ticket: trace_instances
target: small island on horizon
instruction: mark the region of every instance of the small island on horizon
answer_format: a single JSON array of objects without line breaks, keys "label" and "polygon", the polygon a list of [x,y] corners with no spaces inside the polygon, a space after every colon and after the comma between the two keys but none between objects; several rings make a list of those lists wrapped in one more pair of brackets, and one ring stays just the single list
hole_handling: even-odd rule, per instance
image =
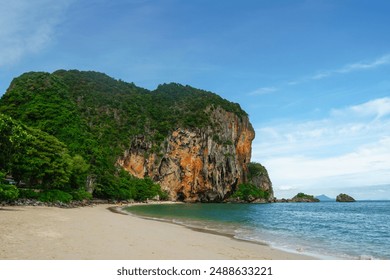
[{"label": "small island on horizon", "polygon": [[342,193],[340,194],[336,197],[336,201],[339,202],[355,202],[356,200],[352,197],[346,194]]}]

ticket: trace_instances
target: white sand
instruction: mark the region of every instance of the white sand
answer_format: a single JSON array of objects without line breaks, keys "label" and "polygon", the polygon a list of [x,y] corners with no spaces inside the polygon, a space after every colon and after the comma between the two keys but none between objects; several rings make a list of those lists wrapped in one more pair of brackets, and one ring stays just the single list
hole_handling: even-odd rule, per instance
[{"label": "white sand", "polygon": [[15,259],[19,260],[44,259],[77,260],[81,259],[100,260],[138,259],[142,260],[173,259],[197,259],[201,260],[214,259],[312,259],[306,256],[279,251],[268,246],[240,241],[224,236],[195,231],[179,225],[144,219],[128,215],[113,213],[107,209],[114,205],[98,205],[98,206],[68,209],[49,207],[6,207],[0,208],[0,259]]}]

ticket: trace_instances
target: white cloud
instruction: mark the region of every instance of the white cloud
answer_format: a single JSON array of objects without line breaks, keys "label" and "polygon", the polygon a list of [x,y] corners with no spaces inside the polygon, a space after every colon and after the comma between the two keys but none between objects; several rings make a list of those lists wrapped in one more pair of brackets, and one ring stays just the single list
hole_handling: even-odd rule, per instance
[{"label": "white cloud", "polygon": [[331,75],[332,72],[328,71],[324,72],[322,72],[315,75],[310,78],[314,80],[319,80],[327,77]]},{"label": "white cloud", "polygon": [[390,64],[390,54],[386,54],[381,57],[369,62],[358,62],[346,65],[338,69],[333,70],[321,71],[321,72],[310,77],[310,79],[315,80],[323,79],[331,76],[337,74],[345,74],[357,71],[365,70],[374,69],[381,66]]},{"label": "white cloud", "polygon": [[61,22],[64,12],[71,2],[71,0],[60,0],[58,1],[44,0],[31,1],[27,0],[16,0],[14,1],[2,1],[0,12],[0,41],[2,42],[0,46],[0,66],[12,64],[16,62],[25,55],[38,52],[51,43],[55,34],[55,28]]},{"label": "white cloud", "polygon": [[366,70],[375,69],[381,66],[390,65],[390,54],[386,54],[374,60],[365,62],[357,62],[345,65],[337,69],[329,70],[324,70],[320,71],[313,75],[304,77],[302,78],[293,80],[288,82],[287,85],[292,86],[300,84],[314,80],[319,80],[323,79],[328,78],[335,75],[353,73],[351,72]]},{"label": "white cloud", "polygon": [[349,73],[355,71],[370,69],[376,68],[380,66],[390,64],[390,55],[388,54],[387,54],[373,61],[367,62],[361,62],[350,64],[345,66],[340,69],[334,71],[334,72],[341,73]]},{"label": "white cloud", "polygon": [[[323,153],[322,151],[334,153],[338,151],[333,148],[337,147],[339,152],[341,151],[340,147],[344,147],[349,151],[357,144],[363,144],[368,143],[390,135],[390,119],[386,118],[390,116],[390,98],[386,98],[376,99],[362,104],[350,106],[345,108],[332,110],[327,118],[316,120],[301,122],[285,122],[275,125],[258,127],[256,130],[257,138],[255,143],[258,147],[263,149],[262,154],[268,156],[274,156],[283,155],[287,153],[298,154],[304,153],[309,155]],[[323,149],[328,146],[331,150]]]},{"label": "white cloud", "polygon": [[[312,183],[319,179],[334,179],[343,180],[345,184],[351,182],[356,185],[362,180],[370,180],[369,184],[377,184],[384,183],[390,179],[390,137],[388,137],[366,146],[360,147],[355,151],[349,153],[328,157],[316,157],[292,155],[284,157],[269,158],[267,161],[271,167],[275,167],[278,174],[277,168],[281,170],[283,174],[280,174],[286,179],[297,182],[301,185],[303,181],[308,181]],[[376,175],[383,172],[388,175],[385,179],[377,177]]]},{"label": "white cloud", "polygon": [[361,117],[367,117],[371,116],[375,117],[375,119],[379,118],[384,117],[390,114],[390,100],[389,96],[384,98],[377,99],[358,105],[349,107],[349,108],[341,110],[333,110],[332,113],[335,116],[341,117],[342,115],[349,117],[352,115],[356,117],[360,116]]},{"label": "white cloud", "polygon": [[[275,187],[276,195],[293,195],[299,190],[308,190],[315,194],[319,194],[318,189],[329,190],[347,188],[358,186],[379,185],[388,184],[390,180],[390,98],[374,99],[362,104],[347,107],[342,109],[334,110],[324,119],[307,122],[299,122],[283,123],[271,126],[257,128],[256,133],[257,137],[253,145],[253,160],[263,163],[267,168]],[[282,186],[294,186],[299,189],[287,189]],[[390,199],[390,188],[386,197]]]},{"label": "white cloud", "polygon": [[256,96],[268,94],[273,93],[279,90],[275,87],[263,87],[259,88],[247,94],[250,96]]},{"label": "white cloud", "polygon": [[282,186],[278,186],[275,188],[281,191],[289,191],[297,189],[298,188],[294,186],[284,185],[280,185]]}]

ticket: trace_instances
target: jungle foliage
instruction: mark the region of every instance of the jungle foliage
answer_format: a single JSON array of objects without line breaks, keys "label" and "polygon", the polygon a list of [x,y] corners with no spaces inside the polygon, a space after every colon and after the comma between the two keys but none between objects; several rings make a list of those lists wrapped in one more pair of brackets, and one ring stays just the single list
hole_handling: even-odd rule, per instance
[{"label": "jungle foliage", "polygon": [[240,184],[237,189],[232,196],[233,198],[237,198],[243,201],[249,202],[253,201],[257,199],[261,199],[268,200],[269,196],[270,196],[269,192],[262,189],[252,184],[247,183],[245,184]]},{"label": "jungle foliage", "polygon": [[167,194],[149,178],[141,179],[134,178],[114,165],[116,160],[130,144],[131,140],[141,135],[157,150],[169,133],[178,128],[201,128],[213,124],[205,109],[222,108],[241,117],[246,115],[239,105],[228,101],[213,93],[174,83],[160,85],[155,91],[150,91],[97,72],[88,72],[59,70],[53,73],[37,72],[26,73],[13,80],[7,91],[0,100],[0,171],[13,177],[15,181],[28,187],[40,189],[44,191],[60,190],[70,194],[76,190],[85,191],[86,176],[96,177],[94,195],[102,198],[143,200],[154,197],[166,198]]}]

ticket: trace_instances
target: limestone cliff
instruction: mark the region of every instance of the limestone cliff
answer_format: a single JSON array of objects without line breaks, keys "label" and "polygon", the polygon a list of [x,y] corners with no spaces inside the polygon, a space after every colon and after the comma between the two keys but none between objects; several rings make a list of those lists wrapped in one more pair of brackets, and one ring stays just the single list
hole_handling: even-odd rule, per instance
[{"label": "limestone cliff", "polygon": [[[121,200],[143,200],[162,195],[161,190],[149,180],[136,180],[124,172],[120,166],[138,178],[150,177],[168,191],[172,200],[195,201],[220,201],[228,199],[241,183],[250,183],[263,189],[272,198],[272,188],[266,171],[260,168],[254,173],[250,171],[251,145],[254,135],[254,131],[248,119],[248,115],[239,104],[231,102],[211,92],[175,83],[163,84],[151,91],[95,71],[59,70],[52,73],[40,72],[28,72],[14,79],[6,93],[0,99],[0,112],[32,128],[38,129],[56,138],[64,144],[70,156],[84,163],[85,171],[75,171],[75,178],[64,180],[64,187],[71,189],[85,188],[99,198]],[[65,159],[64,164],[55,166],[68,166],[70,161]],[[30,160],[35,164],[41,164],[41,160]],[[70,174],[69,169],[58,173]],[[29,172],[19,172],[24,176]]]},{"label": "limestone cliff", "polygon": [[[221,201],[228,197],[240,183],[246,182],[248,173],[247,165],[251,158],[251,145],[255,135],[254,131],[247,117],[243,116],[239,117],[235,114],[219,108],[208,107],[205,111],[213,122],[205,128],[189,129],[176,129],[163,141],[158,152],[153,152],[152,144],[145,140],[145,136],[141,135],[133,139],[129,149],[125,151],[123,156],[118,159],[117,163],[133,175],[140,178],[147,176],[161,184],[162,188],[168,191],[172,200],[177,200],[191,202],[200,201],[204,202]],[[269,181],[259,180],[258,184],[262,187],[272,188]]]}]

